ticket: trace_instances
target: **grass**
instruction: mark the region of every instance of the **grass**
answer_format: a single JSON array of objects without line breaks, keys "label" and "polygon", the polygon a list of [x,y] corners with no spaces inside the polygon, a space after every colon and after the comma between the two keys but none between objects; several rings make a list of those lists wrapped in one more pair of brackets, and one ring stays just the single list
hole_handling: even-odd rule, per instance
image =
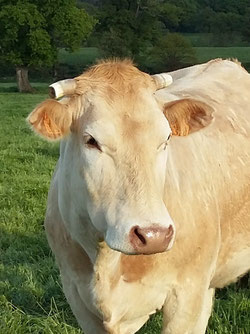
[{"label": "grass", "polygon": [[[202,63],[215,58],[224,58],[222,59],[231,58],[236,58],[244,64],[250,70],[250,47],[245,46],[233,47],[205,47],[194,47],[198,63]],[[100,57],[100,53],[97,48],[80,48],[77,52],[73,53],[69,53],[65,50],[61,50],[59,60],[61,64],[66,64],[71,67],[73,67],[73,70],[79,73],[87,66],[95,62]],[[202,37],[202,33],[199,37],[201,39]]]},{"label": "grass", "polygon": [[[39,102],[44,99],[45,95],[0,94],[0,112],[2,119],[0,126],[0,141],[1,145],[0,156],[1,165],[0,188],[0,209],[1,213],[0,230],[0,333],[10,334],[43,333],[66,333],[75,334],[80,332],[62,294],[57,270],[46,241],[43,229],[43,219],[49,182],[58,154],[58,145],[49,144],[32,135],[25,122],[28,112]],[[69,319],[70,325],[64,319]]]},{"label": "grass", "polygon": [[199,62],[205,62],[211,59],[216,58],[236,58],[243,63],[249,63],[250,65],[250,47],[194,47]]},{"label": "grass", "polygon": [[183,33],[183,36],[189,40],[194,47],[212,47],[221,46],[230,47],[235,46],[237,47],[246,46],[250,45],[243,38],[239,33],[235,32],[233,33],[224,34],[203,33]]},{"label": "grass", "polygon": [[[46,240],[43,225],[47,193],[51,177],[58,155],[58,144],[47,143],[32,134],[25,122],[25,118],[35,105],[46,98],[45,94],[39,92],[35,94],[4,93],[0,95],[0,159],[1,163],[0,188],[0,334],[80,334],[81,332],[74,318],[62,292],[58,271]],[[217,292],[213,316],[210,321],[207,334],[250,334],[250,292],[247,284],[235,285]],[[162,314],[158,313],[138,332],[142,334],[160,334]]]},{"label": "grass", "polygon": [[[198,61],[201,62],[205,62],[213,58],[220,58],[218,57],[227,58],[238,58],[241,62],[246,63],[250,63],[250,47],[244,46],[246,47],[207,47],[194,47]],[[59,62],[64,64],[81,66],[82,69],[87,65],[96,61],[100,56],[100,54],[97,48],[91,47],[93,48],[82,48],[78,50],[78,51],[74,53],[70,53],[62,49],[59,56]]]},{"label": "grass", "polygon": [[[58,62],[60,77],[65,78],[75,77],[84,71],[88,67],[102,57],[99,49],[95,47],[89,47],[85,48],[81,48],[72,54],[64,49],[60,49]],[[202,63],[215,58],[237,58],[250,72],[250,46],[226,47],[215,47],[205,46],[199,47],[195,46],[194,49],[196,54],[197,62]],[[17,92],[17,87],[15,83],[8,85],[16,79],[12,77],[2,78],[0,76],[0,80],[6,85],[0,84],[0,92],[4,93],[7,92]],[[40,80],[53,80],[52,78],[48,79],[51,74],[42,72],[38,72],[35,74],[31,70],[30,76],[31,78]],[[207,38],[207,34],[193,34],[194,36],[190,37],[191,34],[187,34],[189,39],[197,41],[194,45],[197,43],[202,44],[201,41],[204,37],[204,44],[206,44]],[[46,83],[35,82],[32,86],[40,91],[46,92],[45,87]],[[42,75],[44,79],[40,79]]]},{"label": "grass", "polygon": [[[10,93],[10,92],[14,93],[18,92],[17,83],[11,79],[10,82],[1,82],[0,85],[0,93]],[[32,82],[32,88],[36,89],[34,90],[46,94],[48,91],[48,86],[49,86],[48,82]]]}]

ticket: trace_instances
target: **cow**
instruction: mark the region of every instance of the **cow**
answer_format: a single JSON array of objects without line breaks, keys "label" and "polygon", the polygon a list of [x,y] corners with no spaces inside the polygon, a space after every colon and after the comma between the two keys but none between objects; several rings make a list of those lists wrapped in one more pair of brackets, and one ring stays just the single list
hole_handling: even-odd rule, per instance
[{"label": "cow", "polygon": [[237,61],[216,59],[209,62],[168,73],[151,76],[139,70],[128,60],[101,61],[76,78],[57,82],[51,86],[51,98],[39,104],[28,117],[28,121],[35,132],[48,140],[60,140],[60,157],[53,176],[48,197],[45,228],[49,244],[55,255],[60,271],[64,293],[78,322],[85,334],[131,334],[137,332],[156,310],[163,310],[163,334],[205,334],[213,303],[214,290],[235,281],[250,269],[250,76]]}]

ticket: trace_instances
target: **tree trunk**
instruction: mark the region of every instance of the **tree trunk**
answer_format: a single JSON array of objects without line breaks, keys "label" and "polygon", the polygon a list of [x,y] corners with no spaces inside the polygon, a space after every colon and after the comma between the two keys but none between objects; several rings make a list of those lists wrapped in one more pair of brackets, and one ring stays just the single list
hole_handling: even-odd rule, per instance
[{"label": "tree trunk", "polygon": [[140,8],[140,2],[142,1],[138,0],[140,1],[137,1],[137,7],[135,15],[136,19],[138,17]]},{"label": "tree trunk", "polygon": [[59,81],[58,70],[57,71],[57,66],[55,63],[52,68],[53,78],[53,80],[54,82]]},{"label": "tree trunk", "polygon": [[16,71],[17,83],[19,92],[26,93],[31,93],[34,91],[29,82],[28,75],[28,68],[24,67],[19,67],[15,69],[17,70]]}]

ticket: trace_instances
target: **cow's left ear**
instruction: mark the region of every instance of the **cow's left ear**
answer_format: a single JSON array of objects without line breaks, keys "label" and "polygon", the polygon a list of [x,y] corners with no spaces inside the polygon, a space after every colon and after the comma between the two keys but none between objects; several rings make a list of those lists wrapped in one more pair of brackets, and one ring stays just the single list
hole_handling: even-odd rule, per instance
[{"label": "cow's left ear", "polygon": [[172,134],[178,136],[185,136],[189,134],[199,130],[209,125],[213,118],[213,109],[208,105],[202,102],[196,100],[190,99],[184,99],[173,101],[168,103],[163,106],[163,111],[169,123],[172,130]]}]

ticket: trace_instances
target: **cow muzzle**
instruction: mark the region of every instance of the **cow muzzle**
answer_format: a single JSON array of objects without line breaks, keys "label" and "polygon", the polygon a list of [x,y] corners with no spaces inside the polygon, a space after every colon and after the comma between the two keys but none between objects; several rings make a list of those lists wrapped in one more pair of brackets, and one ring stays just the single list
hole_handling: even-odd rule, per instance
[{"label": "cow muzzle", "polygon": [[160,253],[170,249],[173,243],[174,235],[174,229],[171,224],[168,228],[164,228],[156,225],[152,225],[151,227],[143,228],[138,227],[140,226],[135,226],[131,228],[129,235],[129,239],[132,246],[136,254],[151,254]]}]

